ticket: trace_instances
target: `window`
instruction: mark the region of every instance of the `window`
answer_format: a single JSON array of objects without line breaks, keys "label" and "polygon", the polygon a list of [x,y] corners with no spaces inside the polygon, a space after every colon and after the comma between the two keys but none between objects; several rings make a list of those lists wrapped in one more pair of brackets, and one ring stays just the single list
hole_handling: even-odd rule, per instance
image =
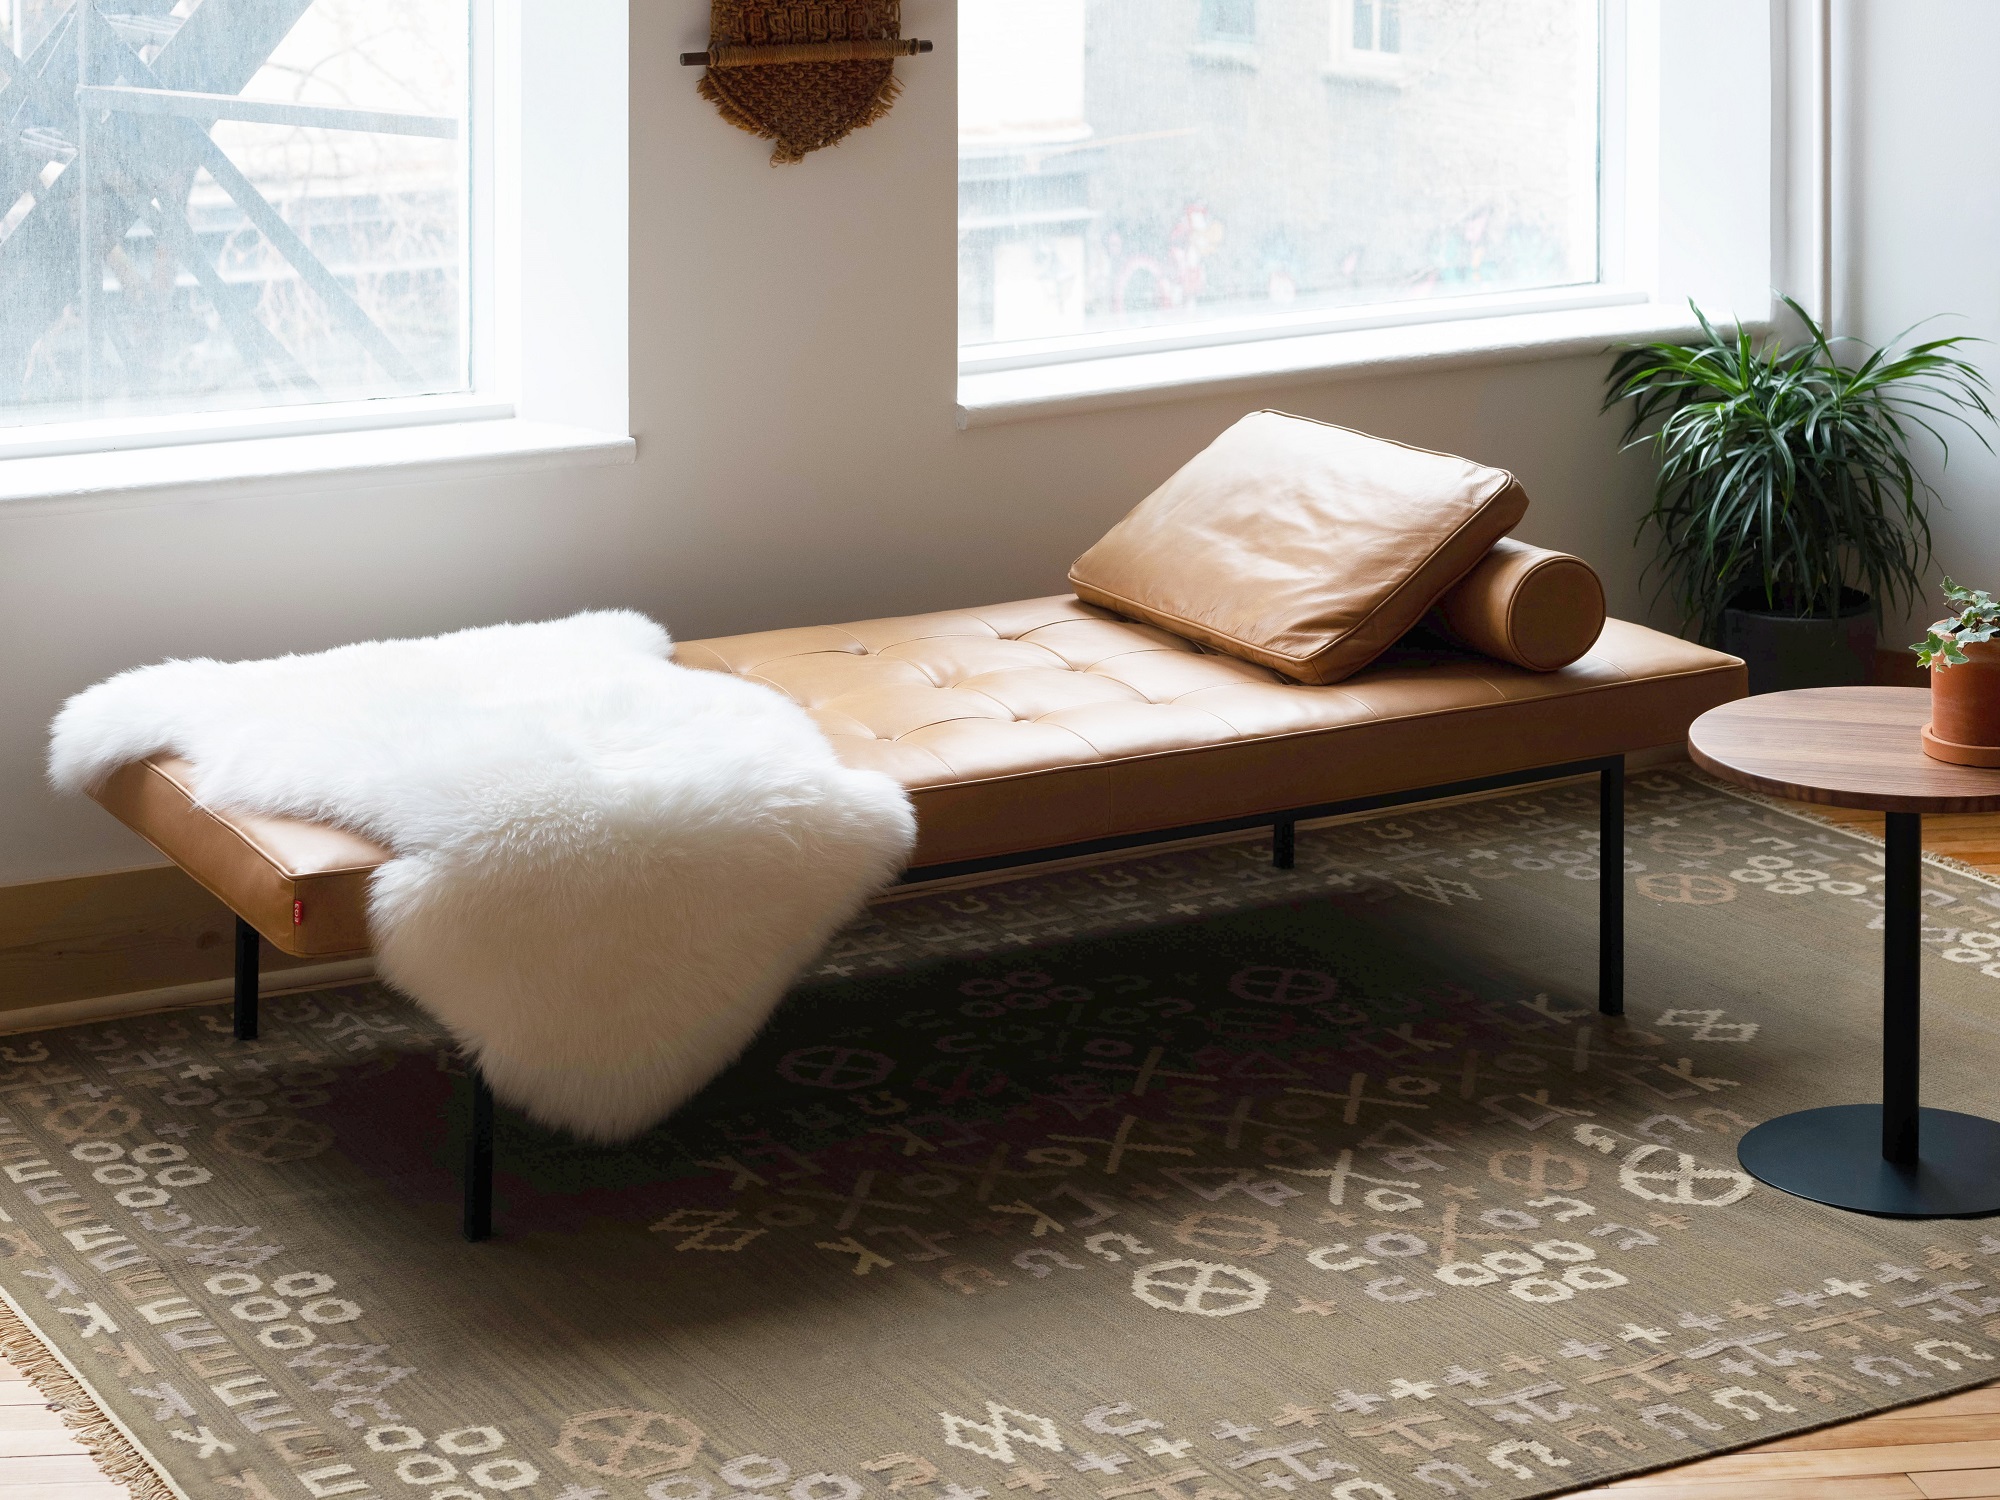
[{"label": "window", "polygon": [[1256,33],[1256,0],[1200,0],[1200,32],[1204,38],[1232,41],[1253,41]]},{"label": "window", "polygon": [[1393,54],[1401,52],[1400,0],[1348,0],[1351,7],[1351,23],[1348,34],[1354,51]]},{"label": "window", "polygon": [[[1416,309],[1457,299],[1599,287],[1601,70],[1598,0],[1262,0],[1046,0],[960,0],[960,334],[968,370],[1083,357],[1088,353],[1234,340],[1336,325],[1374,308]],[[1256,66],[1219,68],[1162,37],[1243,38],[1256,27]]]},{"label": "window", "polygon": [[80,420],[231,411],[466,391],[472,382],[472,6],[469,0],[0,0],[6,47],[0,51],[0,430]]}]

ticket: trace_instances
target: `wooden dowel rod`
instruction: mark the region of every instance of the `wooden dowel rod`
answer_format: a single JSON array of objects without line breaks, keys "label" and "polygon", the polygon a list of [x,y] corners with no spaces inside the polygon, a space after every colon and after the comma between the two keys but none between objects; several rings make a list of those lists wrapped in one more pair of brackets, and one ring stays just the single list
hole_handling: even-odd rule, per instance
[{"label": "wooden dowel rod", "polygon": [[931,53],[935,45],[929,40],[865,39],[858,40],[757,45],[717,45],[706,51],[681,53],[680,61],[683,66],[734,67],[855,60],[877,60]]}]

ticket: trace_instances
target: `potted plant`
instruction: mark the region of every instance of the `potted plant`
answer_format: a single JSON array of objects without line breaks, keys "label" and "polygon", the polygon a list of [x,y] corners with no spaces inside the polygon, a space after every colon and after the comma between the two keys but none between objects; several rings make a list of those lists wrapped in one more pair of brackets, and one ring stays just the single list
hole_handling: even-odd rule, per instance
[{"label": "potted plant", "polygon": [[[1629,403],[1623,447],[1650,446],[1659,461],[1653,502],[1640,526],[1658,531],[1657,563],[1685,623],[1749,664],[1751,692],[1867,682],[1883,606],[1916,598],[1932,548],[1925,504],[1937,495],[1910,457],[1910,442],[1919,431],[1946,447],[1938,425],[1953,420],[1991,447],[1977,422],[1992,422],[1986,377],[1956,352],[1974,339],[1959,335],[1886,350],[1828,337],[1801,306],[1785,298],[1807,337],[1788,349],[1776,337],[1759,344],[1738,324],[1732,337],[1720,333],[1696,307],[1701,339],[1628,346],[1611,368],[1603,410]],[[1857,362],[1842,364],[1834,345],[1853,350]]]},{"label": "potted plant", "polygon": [[1930,626],[1925,639],[1911,648],[1931,677],[1932,719],[1922,732],[1923,749],[1934,758],[1965,765],[2000,767],[2000,643],[1993,638],[2000,633],[2000,602],[1984,590],[1967,590],[1946,577],[1943,584],[1944,599],[1954,613]]}]

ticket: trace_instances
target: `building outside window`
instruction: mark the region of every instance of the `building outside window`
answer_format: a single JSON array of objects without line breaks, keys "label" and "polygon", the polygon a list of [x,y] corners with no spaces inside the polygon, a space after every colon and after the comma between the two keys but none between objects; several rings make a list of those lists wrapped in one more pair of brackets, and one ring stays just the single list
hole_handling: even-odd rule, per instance
[{"label": "building outside window", "polygon": [[469,233],[472,26],[469,0],[0,0],[0,403],[0,429],[83,419],[227,411],[463,391],[470,385],[471,237]]},{"label": "building outside window", "polygon": [[[1112,339],[1222,338],[1235,325],[1271,327],[1361,308],[1589,285],[1599,280],[1599,0],[1263,0],[1254,7],[1209,0],[961,0],[960,334],[967,356],[1004,356],[1009,345],[1054,350]],[[1217,61],[1223,27],[1256,28],[1248,62]]]}]

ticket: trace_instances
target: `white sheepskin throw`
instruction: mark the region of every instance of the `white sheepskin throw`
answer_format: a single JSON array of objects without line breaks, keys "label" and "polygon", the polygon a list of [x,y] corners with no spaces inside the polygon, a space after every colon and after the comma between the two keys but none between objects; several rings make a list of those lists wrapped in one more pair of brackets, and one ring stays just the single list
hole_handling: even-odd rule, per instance
[{"label": "white sheepskin throw", "polygon": [[547,623],[507,625],[259,661],[178,660],[128,671],[72,697],[52,725],[49,773],[58,789],[82,791],[130,760],[169,751],[191,761],[203,805],[332,823],[379,841],[396,853],[374,876],[369,911],[381,975],[450,1026],[501,1098],[542,1121],[603,1142],[631,1137],[668,1113],[741,1053],[805,962],[906,862],[916,827],[907,796],[891,777],[843,766],[803,709],[775,692],[725,675],[675,666],[667,632],[635,612],[595,612]]}]

